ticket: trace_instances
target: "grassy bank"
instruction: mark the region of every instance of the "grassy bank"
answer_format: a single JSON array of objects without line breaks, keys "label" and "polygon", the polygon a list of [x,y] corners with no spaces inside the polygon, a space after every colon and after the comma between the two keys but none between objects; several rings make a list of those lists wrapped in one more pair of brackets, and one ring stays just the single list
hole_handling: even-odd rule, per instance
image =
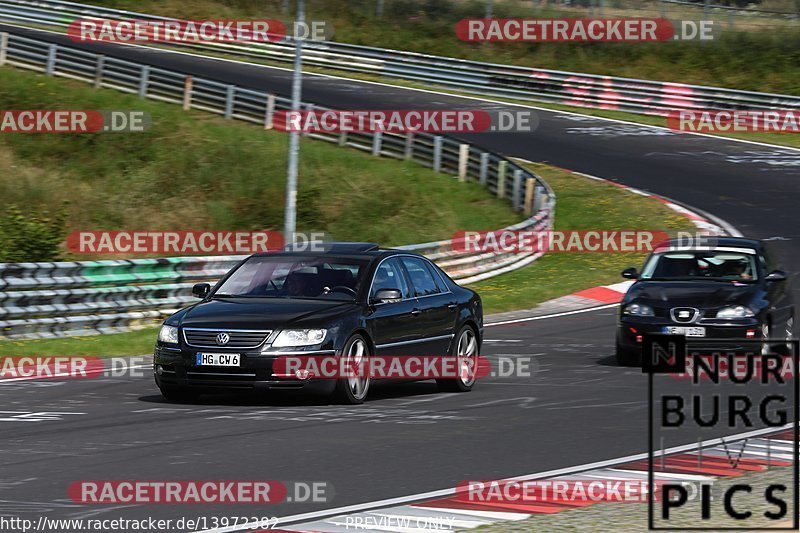
[{"label": "grassy bank", "polygon": [[[486,311],[490,313],[534,307],[537,303],[590,287],[623,281],[620,276],[621,270],[629,266],[640,266],[647,254],[625,253],[554,253],[546,255],[530,266],[472,285],[482,296]],[[543,165],[530,165],[530,167],[545,178],[557,193],[556,230],[607,229],[682,231],[694,231],[694,227],[688,220],[654,199],[633,194],[609,184],[592,180]]]},{"label": "grassy bank", "polygon": [[[622,281],[618,273],[625,267],[633,265],[639,266],[644,258],[643,254],[615,253],[548,254],[531,266],[470,286],[481,294],[486,312],[493,313],[516,309],[532,308],[543,301],[590,287]],[[612,185],[595,181],[544,165],[532,165],[533,169],[545,177],[558,194],[557,229],[644,229],[674,231],[684,230],[691,231],[694,227],[685,219],[656,200],[632,194]],[[68,354],[95,355],[145,354],[151,351],[156,333],[155,329],[115,335],[62,340],[18,341],[0,344],[0,355]]]},{"label": "grassy bank", "polygon": [[[7,68],[0,70],[0,109],[121,109],[146,111],[153,116],[153,127],[149,132],[130,134],[5,134],[0,137],[0,193],[6,206],[18,206],[23,220],[41,222],[11,251],[11,239],[0,239],[0,262],[46,260],[24,246],[26,242],[44,240],[42,227],[63,237],[73,230],[261,230],[282,228],[287,135],[197,112],[184,113],[179,106],[150,102],[109,90],[96,91],[83,84]],[[465,227],[498,228],[520,220],[506,202],[495,199],[476,183],[463,183],[415,164],[379,158],[319,141],[304,139],[301,147],[298,231],[325,231],[338,240],[365,240],[395,245],[442,239]],[[22,227],[9,223],[16,235],[25,234]],[[61,221],[61,227],[53,229],[55,219]]]},{"label": "grassy bank", "polygon": [[[454,25],[463,18],[484,16],[485,1],[427,0],[387,0],[383,19],[375,20],[375,0],[307,0],[307,10],[309,19],[325,20],[333,24],[337,41],[523,66],[709,85],[778,93],[800,94],[800,34],[797,23],[787,19],[771,20],[765,25],[754,23],[759,17],[740,16],[741,23],[731,28],[726,15],[714,11],[713,16],[722,26],[722,34],[712,42],[608,43],[464,43],[455,36]],[[283,0],[201,0],[192,3],[191,18],[288,18],[279,10]],[[91,0],[87,3],[183,18],[187,17],[186,4],[180,0]],[[495,1],[494,17],[534,16],[541,17],[568,16],[587,16],[587,9],[557,9],[532,10],[529,1]],[[610,2],[606,16],[660,16],[658,4],[642,2],[642,6],[627,10],[613,9]],[[694,9],[682,10],[669,5],[669,17],[699,19],[703,10]]]}]

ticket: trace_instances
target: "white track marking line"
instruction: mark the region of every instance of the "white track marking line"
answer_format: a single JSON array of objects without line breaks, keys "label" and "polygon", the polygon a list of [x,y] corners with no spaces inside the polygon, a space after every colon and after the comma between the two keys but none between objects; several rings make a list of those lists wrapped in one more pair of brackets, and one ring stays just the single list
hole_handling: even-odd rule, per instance
[{"label": "white track marking line", "polygon": [[586,313],[618,307],[620,303],[614,303],[590,308],[556,313],[525,318],[515,319],[484,324],[485,327],[489,327],[510,324],[561,317],[564,316]]},{"label": "white track marking line", "polygon": [[[304,76],[325,78],[373,85],[463,99],[490,103],[549,112],[555,114],[570,115],[623,124],[631,125],[665,131],[678,135],[691,135],[709,138],[717,140],[742,143],[766,147],[800,152],[800,148],[735,138],[731,138],[696,132],[677,132],[667,127],[644,124],[637,122],[596,116],[573,111],[564,111],[543,107],[509,102],[476,96],[469,96],[441,91],[396,85],[389,83],[364,80],[329,74],[304,72]],[[212,60],[291,72],[292,68],[265,65],[246,61],[241,61],[189,52],[168,50],[141,45],[126,43],[113,43],[119,46],[127,46],[170,54],[183,55]],[[6,26],[16,27],[27,30],[66,36],[66,34],[57,31],[34,28],[12,23],[0,22]],[[429,83],[436,85],[435,82],[424,82]]]}]

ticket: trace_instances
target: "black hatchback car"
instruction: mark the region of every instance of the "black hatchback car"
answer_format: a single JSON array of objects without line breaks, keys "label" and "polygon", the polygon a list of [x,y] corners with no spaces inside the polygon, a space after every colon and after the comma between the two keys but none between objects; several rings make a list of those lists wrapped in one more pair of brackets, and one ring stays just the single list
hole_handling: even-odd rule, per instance
[{"label": "black hatchback car", "polygon": [[[470,363],[464,366],[475,370],[483,332],[482,300],[475,292],[457,285],[446,273],[424,256],[398,250],[385,250],[368,243],[342,243],[326,245],[324,251],[288,251],[253,255],[240,263],[213,287],[204,283],[194,285],[193,294],[203,300],[176,313],[163,322],[155,348],[154,368],[155,382],[168,400],[188,400],[202,392],[225,390],[302,389],[334,394],[344,403],[356,404],[364,401],[370,388],[371,376],[361,374],[335,379],[308,379],[307,375],[273,371],[277,359],[287,356],[332,356],[358,362],[365,357],[424,355],[440,354]],[[465,372],[437,380],[441,388],[450,391],[470,391],[475,381],[475,372]]]},{"label": "black hatchback car", "polygon": [[736,339],[789,339],[793,335],[794,307],[787,274],[780,269],[767,243],[751,239],[722,237],[714,240],[713,245],[699,246],[684,246],[680,241],[670,241],[652,253],[645,263],[641,273],[632,267],[622,272],[623,277],[636,280],[622,299],[616,334],[616,357],[621,365],[640,364],[643,333],[681,334],[690,337],[722,340],[721,346],[736,346]]}]

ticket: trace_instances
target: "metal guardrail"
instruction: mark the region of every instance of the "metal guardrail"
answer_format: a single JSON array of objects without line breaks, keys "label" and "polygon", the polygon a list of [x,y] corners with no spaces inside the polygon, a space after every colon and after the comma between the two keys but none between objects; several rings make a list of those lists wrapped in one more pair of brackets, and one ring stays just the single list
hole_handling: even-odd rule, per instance
[{"label": "metal guardrail", "polygon": [[[598,107],[651,115],[664,115],[673,109],[800,109],[800,96],[774,94],[704,86],[577,73],[480,62],[417,53],[332,42],[307,42],[304,47],[304,62],[309,65],[432,84],[461,92],[526,101],[548,102],[581,107]],[[152,15],[57,0],[0,0],[0,21],[39,26],[63,30],[76,18],[87,17],[114,19],[173,20]],[[274,62],[291,62],[293,55],[293,42],[279,43],[202,43],[182,46]]]},{"label": "metal guardrail", "polygon": [[[52,263],[0,264],[0,336],[19,338],[45,337],[122,331],[141,321],[163,316],[192,301],[190,289],[194,282],[218,280],[243,257],[231,256]],[[111,88],[156,100],[180,104],[186,109],[199,109],[233,119],[249,121],[271,129],[275,111],[290,109],[290,101],[278,96],[97,54],[15,35],[0,34],[0,66],[5,64],[90,83],[97,87]],[[509,198],[517,211],[523,211],[531,217],[510,228],[544,230],[552,228],[556,197],[546,182],[528,170],[497,155],[444,136],[427,134],[345,133],[336,135],[312,134],[307,136],[370,152],[374,155],[415,161],[434,170],[481,183],[499,198]],[[528,252],[491,253],[477,254],[454,250],[449,240],[400,247],[427,255],[462,284],[478,281],[527,265],[541,255]],[[323,109],[306,102],[304,109]]]}]

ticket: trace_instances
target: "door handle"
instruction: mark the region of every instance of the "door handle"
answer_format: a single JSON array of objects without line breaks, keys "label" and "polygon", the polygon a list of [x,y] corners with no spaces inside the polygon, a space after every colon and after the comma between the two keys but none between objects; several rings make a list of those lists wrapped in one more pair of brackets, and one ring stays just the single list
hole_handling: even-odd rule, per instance
[{"label": "door handle", "polygon": [[411,315],[416,316],[420,315],[421,314],[421,310],[419,309],[414,309],[411,311]]},{"label": "door handle", "polygon": [[453,310],[457,309],[458,305],[457,303],[452,303],[447,306],[449,310],[450,309]]}]

